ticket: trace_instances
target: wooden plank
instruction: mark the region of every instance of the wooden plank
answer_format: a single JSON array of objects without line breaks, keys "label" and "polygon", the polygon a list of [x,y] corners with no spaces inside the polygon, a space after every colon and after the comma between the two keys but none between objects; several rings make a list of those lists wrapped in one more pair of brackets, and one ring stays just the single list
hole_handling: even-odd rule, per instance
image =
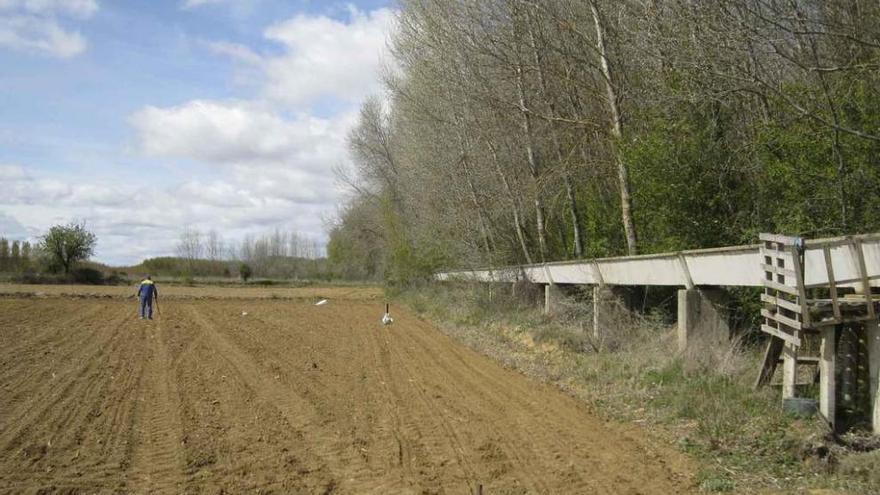
[{"label": "wooden plank", "polygon": [[[844,320],[833,319],[824,320],[814,321],[811,322],[812,328],[816,329],[820,329],[824,327],[830,326],[834,326],[842,323]],[[849,319],[845,321],[850,321]]]},{"label": "wooden plank", "polygon": [[784,342],[783,339],[771,337],[768,342],[764,355],[763,363],[753,388],[758,389],[770,382],[778,365]]},{"label": "wooden plank", "polygon": [[792,335],[778,329],[765,324],[761,324],[761,330],[788,343],[790,343],[796,346],[800,346],[801,342],[800,338],[794,335]]},{"label": "wooden plank", "polygon": [[792,270],[781,267],[764,264],[761,264],[761,269],[767,272],[771,272],[775,274],[782,275],[787,277],[791,277],[793,280],[796,276],[796,272]]},{"label": "wooden plank", "polygon": [[830,293],[835,320],[840,321],[841,317],[840,306],[839,308],[838,297],[836,282],[834,276],[833,263],[829,246],[824,246],[823,252],[826,268]]},{"label": "wooden plank", "polygon": [[767,294],[760,294],[761,301],[769,303],[786,309],[800,314],[802,310],[801,306],[798,304],[784,299],[780,297],[774,296]]},{"label": "wooden plank", "polygon": [[[821,358],[817,356],[798,356],[797,360],[798,364],[811,365],[818,365]],[[784,362],[780,359],[778,363]]]},{"label": "wooden plank", "polygon": [[787,326],[795,330],[800,330],[804,327],[801,322],[783,315],[779,313],[773,313],[765,308],[761,308],[761,315],[766,318],[771,319]]},{"label": "wooden plank", "polygon": [[823,248],[831,248],[849,245],[851,241],[852,237],[843,237],[827,240],[809,240],[805,242],[806,246],[810,249]]},{"label": "wooden plank", "polygon": [[782,260],[786,263],[791,262],[790,255],[785,251],[769,247],[761,247],[759,250],[761,257],[769,257],[775,260]]},{"label": "wooden plank", "polygon": [[873,431],[875,435],[880,434],[880,325],[875,319],[865,324],[869,363],[868,364],[869,383],[872,406],[872,421]]},{"label": "wooden plank", "polygon": [[787,236],[778,234],[766,233],[759,233],[759,240],[767,242],[772,242],[787,245],[791,245],[795,243],[798,237]]},{"label": "wooden plank", "polygon": [[861,240],[853,239],[852,244],[853,248],[856,252],[856,257],[857,265],[862,284],[862,291],[864,295],[867,312],[868,316],[873,317],[875,316],[875,312],[871,293],[871,289],[868,277],[867,272],[863,249],[862,250]]},{"label": "wooden plank", "polygon": [[782,351],[783,365],[782,388],[782,399],[794,398],[796,394],[796,387],[798,375],[797,357],[798,353],[798,346],[788,342],[783,347]]},{"label": "wooden plank", "polygon": [[835,371],[836,349],[836,327],[831,327],[823,330],[821,339],[819,363],[819,367],[820,381],[819,386],[820,390],[819,411],[827,423],[833,428],[836,421],[836,388]]},{"label": "wooden plank", "polygon": [[[864,279],[860,277],[856,278],[852,278],[835,280],[838,287],[853,286],[856,284],[864,284]],[[818,282],[820,283],[805,284],[805,288],[823,288],[828,286],[827,282]],[[880,279],[880,275],[874,275],[866,277],[869,282]]]},{"label": "wooden plank", "polygon": [[796,288],[781,284],[772,280],[762,280],[763,285],[768,288],[786,293],[795,296],[799,295],[798,291]]},{"label": "wooden plank", "polygon": [[804,328],[810,328],[810,314],[806,304],[807,302],[806,291],[804,285],[804,279],[803,272],[804,268],[803,264],[803,260],[800,256],[797,246],[791,246],[790,251],[794,260],[793,266],[795,274],[796,286],[798,291],[799,301],[802,307],[801,314]]},{"label": "wooden plank", "polygon": [[810,249],[828,247],[836,247],[849,245],[853,239],[857,240],[863,243],[868,242],[875,242],[880,241],[880,234],[876,233],[871,234],[862,234],[830,238],[806,240],[805,243],[807,248]]}]

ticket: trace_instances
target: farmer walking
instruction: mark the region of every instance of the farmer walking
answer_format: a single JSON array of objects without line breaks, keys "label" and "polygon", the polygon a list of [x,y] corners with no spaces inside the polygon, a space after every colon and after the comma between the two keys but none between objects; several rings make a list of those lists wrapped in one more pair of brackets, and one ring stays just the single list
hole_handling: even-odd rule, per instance
[{"label": "farmer walking", "polygon": [[146,318],[152,319],[152,310],[153,300],[155,299],[158,305],[158,291],[156,286],[149,275],[140,283],[137,294],[139,301],[139,315],[142,320]]}]

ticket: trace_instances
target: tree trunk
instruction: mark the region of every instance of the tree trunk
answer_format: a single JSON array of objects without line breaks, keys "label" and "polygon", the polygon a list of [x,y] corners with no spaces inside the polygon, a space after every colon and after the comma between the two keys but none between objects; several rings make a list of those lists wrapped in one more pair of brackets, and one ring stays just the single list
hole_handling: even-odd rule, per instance
[{"label": "tree trunk", "polygon": [[[476,188],[473,182],[468,155],[469,144],[466,137],[460,132],[456,130],[461,157],[461,164],[466,179],[471,201],[477,213],[479,226],[483,240],[487,258],[491,261],[494,244],[494,239],[490,228],[486,219],[487,217],[485,210],[478,196]],[[459,116],[456,115],[455,119],[459,129],[465,128]]]},{"label": "tree trunk", "polygon": [[494,241],[491,231],[488,226],[484,212],[484,208],[479,200],[471,174],[467,156],[466,154],[461,157],[462,166],[469,190],[471,201],[477,213],[479,226],[483,240],[484,247],[488,259],[491,261]]},{"label": "tree trunk", "polygon": [[613,141],[612,148],[617,167],[620,196],[622,220],[626,237],[628,254],[633,255],[637,254],[637,237],[632,212],[632,205],[631,190],[628,169],[619,147],[622,136],[622,125],[619,107],[619,98],[615,89],[605,41],[605,34],[604,25],[594,0],[590,0],[590,7],[595,26],[597,41],[597,49],[600,60],[600,65],[605,82],[610,119],[610,127]]},{"label": "tree trunk", "polygon": [[488,139],[483,139],[490,151],[492,157],[496,172],[499,176],[501,180],[510,203],[513,216],[515,230],[522,252],[527,263],[532,264],[532,258],[527,246],[518,203],[514,195],[508,179],[498,158],[496,149]]},{"label": "tree trunk", "polygon": [[[559,140],[557,123],[554,119],[550,124],[551,130],[551,138],[559,167],[563,168],[562,172],[573,235],[573,253],[576,258],[582,257],[583,251],[582,235],[580,227],[581,223],[568,165]],[[558,117],[557,109],[547,88],[546,78],[543,65],[543,61],[538,49],[531,17],[530,15],[528,25],[529,41],[533,56],[533,60],[538,71],[539,84],[541,97],[546,101],[551,119]]]},{"label": "tree trunk", "polygon": [[516,82],[519,100],[522,128],[526,138],[525,149],[529,166],[529,170],[535,185],[534,202],[536,213],[536,227],[538,235],[539,247],[539,251],[541,262],[546,261],[546,247],[545,222],[543,208],[543,202],[541,198],[539,181],[540,175],[540,166],[534,150],[532,123],[524,87],[522,66],[518,61],[515,67]]}]

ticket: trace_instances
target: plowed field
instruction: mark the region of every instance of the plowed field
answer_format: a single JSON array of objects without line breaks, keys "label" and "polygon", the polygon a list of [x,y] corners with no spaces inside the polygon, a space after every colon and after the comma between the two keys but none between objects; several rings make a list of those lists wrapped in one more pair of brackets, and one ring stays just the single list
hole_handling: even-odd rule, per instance
[{"label": "plowed field", "polygon": [[162,307],[163,314],[152,321],[138,321],[131,299],[0,298],[0,492],[13,493],[473,493],[481,484],[485,493],[682,493],[694,486],[689,462],[673,451],[650,443],[637,428],[600,421],[576,400],[464,348],[428,324],[400,310],[392,327],[380,326],[381,303],[361,300],[332,300],[322,307],[296,300],[168,300]]}]

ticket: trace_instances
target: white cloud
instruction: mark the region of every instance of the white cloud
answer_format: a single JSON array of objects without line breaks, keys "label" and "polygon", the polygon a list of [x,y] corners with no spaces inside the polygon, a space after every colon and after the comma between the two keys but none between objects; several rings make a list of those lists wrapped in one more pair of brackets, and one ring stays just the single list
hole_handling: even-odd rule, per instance
[{"label": "white cloud", "polygon": [[182,3],[181,8],[188,9],[194,8],[209,4],[213,4],[220,3],[225,0],[186,0]]},{"label": "white cloud", "polygon": [[[213,165],[221,180],[190,180],[171,189],[150,193],[159,200],[137,207],[138,214],[145,218],[157,218],[169,228],[192,225],[202,229],[219,228],[231,238],[235,233],[261,233],[278,226],[285,226],[317,239],[325,238],[323,220],[340,198],[332,168],[346,160],[345,137],[355,118],[355,110],[324,119],[305,114],[287,116],[260,102],[195,100],[170,108],[147,107],[135,113],[129,120],[138,134],[140,148],[151,156],[194,160]],[[164,212],[173,209],[174,215],[163,214],[157,208],[159,204]]]},{"label": "white cloud", "polygon": [[265,62],[267,78],[267,96],[271,99],[293,105],[302,105],[323,97],[333,97],[351,102],[358,102],[366,95],[377,91],[379,87],[380,71],[388,51],[387,38],[394,27],[395,15],[390,9],[379,9],[366,14],[352,7],[350,11],[350,22],[344,22],[324,16],[312,16],[300,15],[270,27],[264,33],[266,38],[283,44],[287,53],[279,57],[268,58]]},{"label": "white cloud", "polygon": [[[204,231],[216,229],[228,240],[240,239],[247,233],[261,235],[276,227],[296,230],[313,238],[324,238],[321,217],[333,199],[314,194],[317,199],[284,197],[283,187],[275,180],[248,175],[245,170],[234,171],[227,178],[207,181],[192,179],[180,184],[161,187],[153,185],[134,185],[123,179],[98,182],[85,178],[68,181],[32,176],[21,166],[1,166],[0,189],[6,193],[0,197],[0,235],[35,238],[52,225],[82,219],[99,238],[97,258],[111,263],[135,263],[148,256],[172,255],[182,226],[189,225]],[[320,192],[324,187],[313,180],[309,186]],[[296,190],[303,182],[286,185]],[[298,194],[306,196],[310,194],[306,188]],[[28,226],[25,233],[20,225]]]},{"label": "white cloud", "polygon": [[14,182],[28,178],[23,166],[12,164],[0,164],[0,183],[7,182]]},{"label": "white cloud", "polygon": [[388,38],[396,23],[395,12],[389,9],[379,9],[365,13],[350,5],[348,22],[325,16],[300,15],[268,27],[263,34],[267,40],[280,44],[285,51],[280,55],[266,55],[258,53],[243,45],[225,42],[212,42],[207,45],[214,53],[223,54],[250,67],[261,69],[265,80],[263,94],[269,100],[295,108],[307,107],[323,99],[330,99],[345,103],[359,103],[367,95],[379,91],[381,70],[390,57],[388,51]]},{"label": "white cloud", "polygon": [[69,58],[83,53],[87,48],[87,43],[84,37],[77,31],[64,28],[59,21],[59,17],[64,16],[86,19],[92,16],[98,9],[98,4],[93,0],[0,0],[0,46],[15,50],[40,52],[61,58]]},{"label": "white cloud", "polygon": [[[259,231],[284,225],[316,238],[325,238],[323,219],[332,212],[341,195],[332,168],[348,161],[345,138],[356,120],[358,106],[365,96],[379,89],[380,70],[387,53],[387,39],[394,24],[394,13],[386,8],[367,13],[351,8],[348,22],[321,16],[301,15],[266,28],[263,37],[282,46],[281,55],[267,55],[237,43],[215,42],[205,44],[210,51],[230,57],[258,76],[257,100],[193,100],[171,107],[146,106],[128,119],[136,133],[140,151],[154,157],[192,160],[211,165],[221,179],[187,181],[171,189],[151,192],[159,200],[137,207],[140,217],[153,219],[173,231],[183,225],[217,227],[230,234]],[[330,100],[339,111],[323,119],[310,112],[315,104]],[[184,6],[195,7],[205,1],[188,1]]]},{"label": "white cloud", "polygon": [[228,42],[209,42],[205,44],[214,53],[227,56],[233,59],[250,65],[259,66],[263,64],[263,58],[258,54],[249,48],[240,44]]},{"label": "white cloud", "polygon": [[261,0],[183,0],[179,7],[185,10],[193,9],[209,5],[229,4],[234,7],[249,8],[255,7]]},{"label": "white cloud", "polygon": [[176,107],[160,108],[151,106],[141,109],[131,117],[130,122],[138,133],[142,150],[153,156],[183,158],[217,164],[258,166],[262,168],[281,167],[292,167],[328,172],[334,161],[344,158],[344,142],[348,121],[347,116],[333,120],[323,119],[304,114],[294,119],[287,119],[258,103],[239,101],[213,101],[195,100]]},{"label": "white cloud", "polygon": [[65,30],[53,19],[23,16],[0,16],[0,47],[5,47],[17,50],[42,52],[62,58],[67,58],[75,56],[85,51],[87,47],[87,42],[79,32]]},{"label": "white cloud", "polygon": [[115,206],[129,202],[133,192],[130,187],[92,181],[84,183],[72,183],[52,178],[37,178],[28,173],[24,167],[17,165],[0,165],[0,190],[4,190],[4,196],[0,201],[0,205],[32,205],[44,203],[52,203],[63,206]]},{"label": "white cloud", "polygon": [[98,11],[98,3],[94,0],[0,0],[0,11],[16,11],[40,15],[69,15],[78,18],[85,19],[90,17]]},{"label": "white cloud", "polygon": [[[128,117],[140,152],[165,163],[152,162],[157,170],[167,166],[185,178],[175,180],[166,176],[161,183],[105,174],[99,181],[87,175],[64,178],[16,164],[0,164],[0,212],[26,227],[30,236],[38,235],[51,225],[82,218],[99,237],[97,259],[117,263],[135,263],[144,257],[171,254],[183,224],[203,230],[216,229],[228,239],[240,239],[246,234],[262,234],[277,227],[296,231],[316,239],[325,239],[323,219],[328,216],[341,196],[331,169],[347,161],[345,138],[356,119],[358,106],[364,95],[377,90],[379,68],[386,49],[387,26],[393,23],[393,14],[386,9],[366,14],[352,9],[350,20],[343,22],[320,16],[299,16],[265,29],[264,36],[281,47],[281,54],[268,54],[240,44],[224,42],[207,43],[208,49],[230,57],[249,70],[256,85],[254,100],[217,100],[195,99],[173,106],[146,106]],[[2,42],[2,20],[6,11],[14,7],[17,17],[54,21],[54,16],[74,16],[73,10],[56,7],[61,3],[27,4],[25,0],[0,0],[0,47]],[[316,103],[329,100],[337,113],[320,117],[311,112]],[[58,54],[65,52],[59,48],[15,47]],[[180,159],[210,165],[210,169],[195,168]]]}]

